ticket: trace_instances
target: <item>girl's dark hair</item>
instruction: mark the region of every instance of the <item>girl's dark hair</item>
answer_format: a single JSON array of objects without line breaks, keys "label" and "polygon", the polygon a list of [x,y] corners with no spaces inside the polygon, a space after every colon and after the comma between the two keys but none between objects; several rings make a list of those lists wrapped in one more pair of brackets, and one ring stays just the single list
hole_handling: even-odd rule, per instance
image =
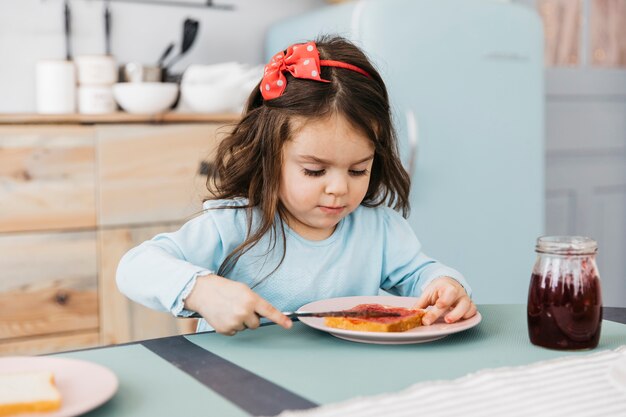
[{"label": "girl's dark hair", "polygon": [[[228,199],[243,197],[248,199],[248,204],[240,208],[247,209],[248,228],[246,239],[228,255],[217,273],[223,275],[232,269],[240,257],[255,245],[266,233],[270,233],[270,250],[274,249],[279,231],[283,237],[283,259],[285,255],[284,208],[279,200],[279,192],[283,144],[292,139],[294,127],[293,119],[318,120],[334,115],[340,115],[369,138],[375,147],[375,153],[368,190],[361,204],[367,207],[375,207],[386,203],[407,217],[409,209],[410,178],[400,162],[396,134],[392,125],[390,107],[386,88],[379,74],[362,51],[352,43],[341,37],[325,36],[315,41],[322,60],[335,60],[355,65],[368,73],[370,78],[349,69],[321,66],[321,75],[328,83],[296,78],[285,71],[287,83],[284,93],[277,98],[265,101],[257,85],[249,97],[241,120],[229,135],[219,143],[215,160],[215,168],[210,174],[207,185],[212,194],[211,199]],[[257,208],[261,216],[258,228],[252,230],[253,211]],[[280,220],[276,226],[275,219],[278,214]]]}]

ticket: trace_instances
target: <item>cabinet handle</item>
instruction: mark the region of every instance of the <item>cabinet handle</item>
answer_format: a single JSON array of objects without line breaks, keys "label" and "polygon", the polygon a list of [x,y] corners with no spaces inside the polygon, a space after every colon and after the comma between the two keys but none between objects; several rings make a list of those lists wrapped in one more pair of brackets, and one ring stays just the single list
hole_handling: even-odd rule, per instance
[{"label": "cabinet handle", "polygon": [[408,164],[407,171],[412,178],[416,167],[418,150],[419,136],[419,125],[413,109],[409,108],[406,112],[407,124],[407,131],[409,146],[409,153]]},{"label": "cabinet handle", "polygon": [[63,291],[58,291],[55,296],[55,301],[60,305],[65,305],[68,303],[70,296],[69,292]]},{"label": "cabinet handle", "polygon": [[204,176],[208,176],[213,174],[215,167],[213,163],[209,161],[201,161],[198,168],[198,174]]}]

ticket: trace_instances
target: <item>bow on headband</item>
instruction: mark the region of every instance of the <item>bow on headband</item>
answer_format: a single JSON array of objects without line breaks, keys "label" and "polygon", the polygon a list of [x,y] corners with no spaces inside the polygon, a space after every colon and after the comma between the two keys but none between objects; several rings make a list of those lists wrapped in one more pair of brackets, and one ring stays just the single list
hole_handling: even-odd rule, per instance
[{"label": "bow on headband", "polygon": [[320,60],[318,51],[314,41],[302,44],[296,44],[287,48],[286,53],[280,52],[272,57],[271,61],[264,67],[264,75],[260,87],[262,95],[265,100],[270,100],[278,97],[282,95],[286,87],[287,80],[283,73],[287,71],[292,74],[295,78],[315,80],[321,82],[331,82],[320,77],[320,66],[331,66],[349,69],[357,72],[369,77],[368,73],[360,68],[350,64],[338,61],[328,60]]}]

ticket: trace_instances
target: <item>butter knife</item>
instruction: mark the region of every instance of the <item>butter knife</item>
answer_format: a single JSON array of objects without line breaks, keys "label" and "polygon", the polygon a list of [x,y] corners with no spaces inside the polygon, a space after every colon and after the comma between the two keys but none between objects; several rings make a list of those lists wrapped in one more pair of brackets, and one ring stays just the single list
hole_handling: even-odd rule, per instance
[{"label": "butter knife", "polygon": [[310,312],[305,311],[283,312],[283,314],[291,318],[300,317],[339,317],[362,318],[398,317],[402,315],[396,312],[374,311],[339,311]]},{"label": "butter knife", "polygon": [[[310,317],[339,317],[362,318],[370,318],[393,317],[399,317],[402,315],[396,312],[374,311],[354,311],[341,310],[337,311],[313,312],[302,311],[288,312],[281,312],[289,318]],[[194,313],[187,318],[202,318],[198,313]]]}]

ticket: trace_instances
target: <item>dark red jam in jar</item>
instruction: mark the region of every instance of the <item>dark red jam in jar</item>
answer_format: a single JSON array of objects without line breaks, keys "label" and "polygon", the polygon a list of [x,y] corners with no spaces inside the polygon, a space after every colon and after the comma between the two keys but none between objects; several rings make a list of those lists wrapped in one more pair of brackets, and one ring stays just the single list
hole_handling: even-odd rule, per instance
[{"label": "dark red jam in jar", "polygon": [[602,314],[602,301],[599,275],[595,260],[598,244],[593,240],[585,237],[573,236],[545,236],[537,239],[536,251],[538,255],[532,273],[528,296],[527,315],[529,336],[532,343],[543,347],[562,350],[591,349],[597,346],[600,338]]}]

